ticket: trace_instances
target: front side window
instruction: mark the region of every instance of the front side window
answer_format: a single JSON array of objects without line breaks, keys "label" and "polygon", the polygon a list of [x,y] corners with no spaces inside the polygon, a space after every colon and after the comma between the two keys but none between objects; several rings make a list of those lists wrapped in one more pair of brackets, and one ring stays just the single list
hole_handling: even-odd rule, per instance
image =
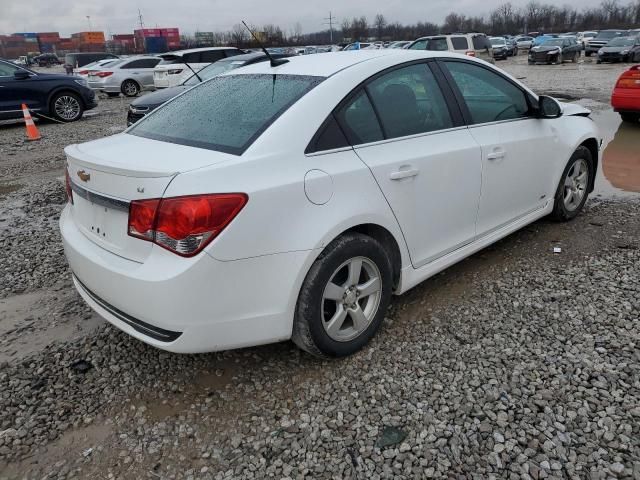
[{"label": "front side window", "polygon": [[432,51],[448,51],[447,39],[445,38],[433,38],[429,40],[427,44],[426,49]]},{"label": "front side window", "polygon": [[527,117],[529,113],[529,107],[524,92],[518,87],[499,75],[486,68],[465,62],[444,61],[445,64],[462,95],[470,113],[473,124],[477,124],[505,120]]},{"label": "front side window", "polygon": [[372,81],[367,85],[367,89],[378,114],[386,138],[395,138],[449,128],[453,126],[447,105],[433,74],[427,65],[423,63],[396,69]]},{"label": "front side window", "polygon": [[16,66],[12,65],[8,63],[0,62],[0,77],[7,77],[11,76],[11,77],[19,70],[21,70]]},{"label": "front side window", "polygon": [[172,100],[135,125],[128,133],[151,139],[240,155],[283,113],[304,95],[322,81],[324,77],[278,74],[241,74],[219,76],[207,81]]},{"label": "front side window", "polygon": [[409,48],[411,50],[425,50],[426,48],[427,43],[427,39],[422,39],[414,42]]}]

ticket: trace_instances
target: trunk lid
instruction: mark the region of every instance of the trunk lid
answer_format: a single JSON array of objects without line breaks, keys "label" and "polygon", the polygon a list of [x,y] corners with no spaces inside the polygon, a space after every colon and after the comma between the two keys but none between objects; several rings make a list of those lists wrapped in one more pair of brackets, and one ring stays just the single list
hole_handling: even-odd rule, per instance
[{"label": "trunk lid", "polygon": [[124,258],[143,263],[153,246],[150,242],[130,237],[127,231],[130,200],[160,198],[173,178],[178,174],[236,158],[232,155],[143,138],[128,134],[121,134],[115,136],[65,148],[68,172],[72,185],[74,202],[71,210],[73,219],[78,228],[93,242],[105,249]]}]

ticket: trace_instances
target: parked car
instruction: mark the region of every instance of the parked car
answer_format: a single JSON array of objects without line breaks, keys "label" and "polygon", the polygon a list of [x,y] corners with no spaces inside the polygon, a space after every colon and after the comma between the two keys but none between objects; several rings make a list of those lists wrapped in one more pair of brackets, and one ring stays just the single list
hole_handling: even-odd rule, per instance
[{"label": "parked car", "polygon": [[518,48],[517,43],[515,39],[515,37],[504,37],[506,41],[507,48],[507,52],[508,56],[517,56],[518,54]]},{"label": "parked car", "polygon": [[533,47],[529,50],[528,64],[543,63],[547,64],[558,63],[562,63],[566,61],[570,61],[574,63],[580,58],[581,47],[574,39],[568,38],[553,38],[547,40],[541,45]]},{"label": "parked car", "polygon": [[360,50],[367,49],[368,47],[372,45],[372,43],[368,42],[354,42],[345,46],[341,51]]},{"label": "parked car", "polygon": [[68,203],[59,218],[63,244],[77,290],[89,305],[118,328],[151,345],[174,352],[200,352],[241,347],[291,339],[301,348],[318,356],[337,357],[354,353],[371,339],[382,324],[392,293],[400,294],[469,255],[546,215],[566,221],[578,216],[592,189],[599,159],[597,127],[584,107],[536,95],[508,74],[482,61],[449,53],[388,49],[293,57],[275,69],[266,61],[222,74],[183,93],[123,133],[66,148]]},{"label": "parked car", "polygon": [[[197,76],[193,75],[182,84],[183,85],[158,90],[136,99],[130,104],[127,115],[127,126],[131,125],[150,113],[160,106],[181,93],[198,84],[225,72],[233,69],[268,60],[268,57],[262,52],[239,55],[218,61],[206,67],[199,71]],[[274,54],[270,55],[275,59],[291,57],[294,54]]]},{"label": "parked car", "polygon": [[104,59],[116,59],[120,58],[116,55],[100,52],[92,52],[90,53],[69,53],[65,55],[64,64],[65,68],[75,69],[81,67],[93,62]]},{"label": "parked car", "polygon": [[640,61],[640,37],[619,37],[611,40],[604,46],[598,50],[597,57],[597,63],[599,64],[603,62],[619,62]]},{"label": "parked car", "polygon": [[49,116],[64,122],[70,122],[80,119],[85,111],[93,108],[97,105],[94,92],[86,86],[86,81],[78,77],[56,74],[49,74],[33,71],[25,67],[16,65],[8,61],[0,60],[0,120],[22,118],[23,114],[20,106],[25,103],[33,114]]},{"label": "parked car", "polygon": [[585,50],[585,56],[590,57],[593,53],[597,53],[599,49],[603,47],[610,41],[615,38],[622,37],[627,35],[627,30],[611,29],[607,30],[603,30],[599,31],[597,35],[592,39],[588,41]]},{"label": "parked car", "polygon": [[555,38],[557,38],[560,36],[557,34],[544,34],[537,36],[534,38],[533,47],[541,45],[548,40]]},{"label": "parked car", "polygon": [[396,49],[400,49],[405,48],[412,42],[410,41],[397,41],[389,44],[386,48]]},{"label": "parked car", "polygon": [[492,46],[487,36],[481,33],[474,33],[470,34],[439,35],[419,38],[413,42],[406,48],[410,50],[449,51],[463,54],[474,57],[480,58],[491,63],[495,62],[494,61]]},{"label": "parked car", "polygon": [[493,52],[493,58],[496,60],[503,59],[501,60],[506,60],[508,56],[508,48],[506,40],[504,37],[490,37],[490,41],[492,46]]},{"label": "parked car", "polygon": [[148,90],[154,90],[154,69],[161,59],[154,56],[139,56],[124,59],[101,66],[97,69],[91,69],[88,73],[88,84],[90,88],[106,93],[110,96],[117,96],[121,93],[129,97],[137,96],[141,91]]},{"label": "parked car", "polygon": [[620,75],[612,92],[611,103],[614,110],[619,113],[623,121],[628,122],[637,123],[640,119],[640,65],[635,65]]},{"label": "parked car", "polygon": [[583,51],[589,41],[597,36],[598,32],[596,31],[586,31],[582,32],[579,32],[577,36],[578,36],[578,43],[582,43]]},{"label": "parked car", "polygon": [[40,55],[35,56],[32,63],[40,67],[50,67],[54,65],[58,65],[62,64],[62,63],[56,54],[50,53],[45,53]]},{"label": "parked car", "polygon": [[121,61],[118,59],[103,59],[88,64],[82,67],[73,70],[73,74],[82,78],[87,79],[88,75],[91,70],[99,70],[101,66],[108,67],[110,64]]},{"label": "parked car", "polygon": [[516,43],[518,48],[521,49],[529,49],[533,46],[534,38],[530,36],[521,36],[516,38]]},{"label": "parked car", "polygon": [[156,88],[166,88],[179,85],[192,75],[208,65],[216,62],[222,59],[245,53],[244,51],[234,47],[206,47],[179,51],[175,51],[160,55],[161,59],[160,63],[156,66],[153,74],[154,84]]}]

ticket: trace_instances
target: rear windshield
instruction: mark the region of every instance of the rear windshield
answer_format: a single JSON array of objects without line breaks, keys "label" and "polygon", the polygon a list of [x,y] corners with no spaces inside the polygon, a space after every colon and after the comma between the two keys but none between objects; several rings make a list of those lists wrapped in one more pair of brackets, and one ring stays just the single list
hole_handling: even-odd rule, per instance
[{"label": "rear windshield", "polygon": [[219,76],[197,86],[171,101],[135,125],[127,133],[151,139],[240,155],[284,112],[299,99],[322,81],[324,77],[276,74],[238,74]]},{"label": "rear windshield", "polygon": [[491,46],[491,44],[486,36],[482,35],[478,35],[473,37],[473,41],[474,49],[476,50],[480,50],[489,49]]},{"label": "rear windshield", "polygon": [[501,45],[505,45],[506,43],[505,39],[503,38],[491,38],[490,41],[493,47],[494,46]]},{"label": "rear windshield", "polygon": [[170,64],[183,63],[183,56],[173,55],[170,56],[166,55],[161,57],[163,59],[157,64],[160,65],[165,65]]},{"label": "rear windshield", "polygon": [[197,84],[221,74],[229,70],[240,67],[246,63],[245,61],[223,60],[212,64],[198,71],[198,76],[193,75],[182,84],[188,86],[193,86]]}]

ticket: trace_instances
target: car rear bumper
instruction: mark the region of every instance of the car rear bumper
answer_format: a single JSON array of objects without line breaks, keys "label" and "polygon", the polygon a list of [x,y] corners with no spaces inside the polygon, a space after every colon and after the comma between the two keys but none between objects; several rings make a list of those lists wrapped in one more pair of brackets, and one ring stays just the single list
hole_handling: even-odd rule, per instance
[{"label": "car rear bumper", "polygon": [[[640,112],[640,97],[637,92],[633,92],[632,89],[623,89],[615,88],[612,94],[611,101],[612,106],[616,112],[632,112],[636,113]],[[631,90],[628,92],[624,91],[626,90]]]},{"label": "car rear bumper", "polygon": [[291,336],[293,314],[302,271],[309,260],[309,252],[291,252],[226,262],[217,260],[204,252],[192,258],[179,257],[159,247],[154,247],[144,264],[125,259],[105,250],[89,240],[76,226],[68,206],[61,212],[60,225],[65,253],[74,276],[75,286],[85,301],[106,320],[137,339],[161,349],[181,353],[193,353],[223,350],[286,340]]}]

